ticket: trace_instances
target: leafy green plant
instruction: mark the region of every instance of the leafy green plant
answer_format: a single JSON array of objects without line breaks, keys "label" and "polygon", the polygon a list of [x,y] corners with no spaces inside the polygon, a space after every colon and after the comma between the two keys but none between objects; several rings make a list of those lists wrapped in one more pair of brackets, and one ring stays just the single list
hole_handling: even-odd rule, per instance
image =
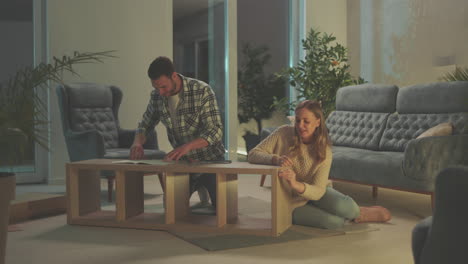
[{"label": "leafy green plant", "polygon": [[[361,78],[354,79],[349,72],[350,65],[348,64],[347,49],[342,45],[335,42],[336,38],[332,34],[322,33],[311,29],[308,34],[306,39],[302,41],[302,45],[305,52],[305,58],[299,61],[298,65],[284,70],[277,75],[289,79],[290,85],[296,88],[298,100],[302,100],[307,99],[321,101],[325,116],[335,109],[336,91],[341,87],[366,82]],[[297,102],[288,103],[287,98],[279,99],[275,98],[275,106],[282,110],[293,110]]]},{"label": "leafy green plant", "polygon": [[35,142],[47,149],[47,139],[44,135],[46,124],[49,122],[47,116],[47,107],[44,101],[38,94],[39,89],[48,89],[50,82],[63,83],[63,73],[66,72],[79,76],[73,67],[74,65],[88,63],[103,62],[103,58],[116,57],[111,54],[115,51],[103,51],[105,52],[85,53],[74,52],[73,56],[64,56],[60,58],[53,57],[53,63],[42,63],[34,67],[25,67],[20,69],[4,83],[0,84],[0,166],[11,166],[17,164],[23,160],[27,146]]},{"label": "leafy green plant", "polygon": [[274,100],[274,96],[281,96],[284,90],[285,82],[281,79],[276,78],[273,74],[265,74],[264,67],[270,62],[271,56],[268,52],[268,47],[264,45],[256,46],[247,43],[243,45],[241,54],[243,62],[238,72],[238,118],[240,123],[247,123],[252,119],[256,121],[257,127],[257,132],[246,131],[246,135],[258,137],[262,129],[262,120],[270,118],[274,110],[272,106]]},{"label": "leafy green plant", "polygon": [[456,67],[454,71],[452,72],[450,72],[439,78],[440,80],[449,82],[452,81],[468,81],[468,67],[462,68],[464,67]]}]

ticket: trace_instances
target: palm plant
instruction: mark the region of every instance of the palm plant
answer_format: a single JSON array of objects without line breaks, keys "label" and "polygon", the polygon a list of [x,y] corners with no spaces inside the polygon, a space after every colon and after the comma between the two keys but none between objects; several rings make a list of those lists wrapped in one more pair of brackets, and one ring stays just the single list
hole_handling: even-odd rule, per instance
[{"label": "palm plant", "polygon": [[454,71],[452,72],[446,73],[444,76],[440,77],[440,80],[447,81],[447,82],[454,81],[468,81],[468,67],[456,67]]},{"label": "palm plant", "polygon": [[6,83],[0,84],[0,166],[11,166],[17,164],[23,160],[28,144],[36,142],[47,150],[47,139],[44,135],[46,124],[49,122],[47,116],[47,107],[43,99],[39,95],[38,91],[48,89],[50,82],[63,83],[63,73],[66,72],[79,76],[73,67],[74,65],[88,63],[103,62],[103,58],[116,57],[111,54],[115,51],[103,51],[105,52],[86,53],[74,52],[72,56],[64,56],[60,58],[53,57],[53,63],[42,63],[34,67],[25,67],[18,70]]}]

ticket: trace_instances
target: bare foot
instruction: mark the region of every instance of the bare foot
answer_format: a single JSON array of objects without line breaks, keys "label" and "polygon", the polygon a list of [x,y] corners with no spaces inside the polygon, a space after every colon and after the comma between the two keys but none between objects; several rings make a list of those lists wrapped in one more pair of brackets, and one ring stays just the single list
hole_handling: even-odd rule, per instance
[{"label": "bare foot", "polygon": [[390,220],[391,218],[391,214],[386,208],[379,206],[372,206],[368,207],[360,207],[360,216],[353,220],[357,223],[370,222],[386,222]]}]

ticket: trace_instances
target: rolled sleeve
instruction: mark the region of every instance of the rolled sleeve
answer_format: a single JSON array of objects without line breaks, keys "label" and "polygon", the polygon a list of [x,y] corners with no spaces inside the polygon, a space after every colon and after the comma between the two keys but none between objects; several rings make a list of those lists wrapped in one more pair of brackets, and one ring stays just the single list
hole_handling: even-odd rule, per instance
[{"label": "rolled sleeve", "polygon": [[220,113],[216,101],[214,94],[210,88],[206,86],[206,91],[203,97],[202,102],[201,113],[200,117],[202,125],[200,133],[200,137],[204,139],[211,145],[222,140],[223,132],[223,127],[221,122]]},{"label": "rolled sleeve", "polygon": [[275,153],[275,149],[280,139],[280,129],[276,129],[275,131],[271,133],[268,137],[263,140],[255,147],[248,153],[248,160],[250,163],[259,164],[275,165],[272,160],[274,156],[280,157]]},{"label": "rolled sleeve", "polygon": [[143,115],[142,119],[138,124],[136,131],[137,134],[142,134],[144,133],[146,137],[150,131],[154,130],[155,126],[159,123],[160,119],[160,117],[155,107],[156,101],[156,99],[158,95],[156,91],[152,91],[150,100],[148,104],[147,108]]}]

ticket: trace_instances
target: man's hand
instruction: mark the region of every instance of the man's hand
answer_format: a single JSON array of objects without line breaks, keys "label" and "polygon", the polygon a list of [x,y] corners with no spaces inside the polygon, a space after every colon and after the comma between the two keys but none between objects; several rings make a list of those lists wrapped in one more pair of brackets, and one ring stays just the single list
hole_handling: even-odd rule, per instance
[{"label": "man's hand", "polygon": [[182,157],[188,153],[191,149],[189,146],[189,144],[185,144],[175,149],[170,152],[165,156],[164,161],[173,161],[173,160],[177,161]]},{"label": "man's hand", "polygon": [[142,159],[144,156],[144,150],[142,144],[137,144],[135,143],[131,146],[130,151],[130,158],[131,160],[135,160]]}]

